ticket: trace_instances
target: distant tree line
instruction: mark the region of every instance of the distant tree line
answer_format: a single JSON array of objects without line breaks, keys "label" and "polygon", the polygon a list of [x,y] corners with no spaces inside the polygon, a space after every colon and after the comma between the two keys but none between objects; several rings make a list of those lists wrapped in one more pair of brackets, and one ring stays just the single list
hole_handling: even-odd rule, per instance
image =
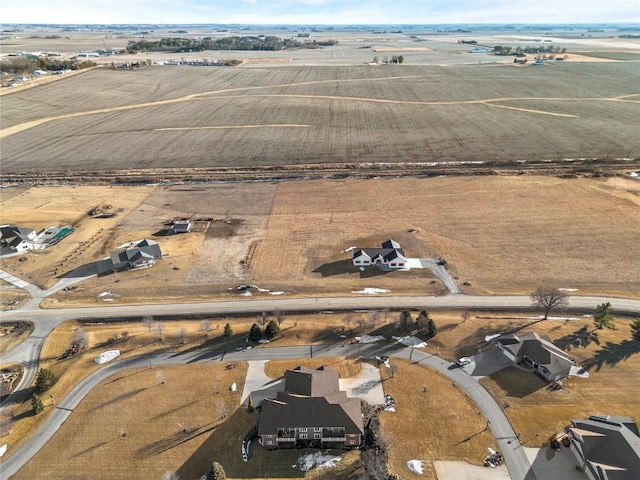
[{"label": "distant tree line", "polygon": [[516,55],[520,53],[525,54],[554,53],[565,53],[567,49],[556,46],[550,45],[530,45],[523,47],[519,46],[514,48],[510,46],[496,45],[494,48],[493,53],[496,55]]},{"label": "distant tree line", "polygon": [[0,64],[0,71],[12,74],[20,74],[31,73],[37,69],[46,71],[71,70],[79,70],[96,66],[95,62],[88,60],[66,60],[55,58],[37,57],[39,58],[28,58],[25,56],[19,56],[15,57],[6,57]]},{"label": "distant tree line", "polygon": [[211,50],[261,50],[274,51],[287,49],[300,48],[314,49],[337,44],[337,40],[303,41],[275,36],[233,36],[216,39],[207,37],[200,39],[174,38],[165,38],[155,41],[142,39],[129,42],[126,48],[127,52],[132,54],[147,51],[178,52],[189,52]]}]

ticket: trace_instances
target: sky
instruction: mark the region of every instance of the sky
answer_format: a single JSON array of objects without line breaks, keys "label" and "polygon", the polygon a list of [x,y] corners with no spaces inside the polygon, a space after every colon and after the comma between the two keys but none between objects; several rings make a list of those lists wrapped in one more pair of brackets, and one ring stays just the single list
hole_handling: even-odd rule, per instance
[{"label": "sky", "polygon": [[609,22],[640,23],[640,0],[634,0],[259,0],[2,0],[0,4],[0,23],[106,24],[229,24],[415,24],[508,23],[598,23]]}]

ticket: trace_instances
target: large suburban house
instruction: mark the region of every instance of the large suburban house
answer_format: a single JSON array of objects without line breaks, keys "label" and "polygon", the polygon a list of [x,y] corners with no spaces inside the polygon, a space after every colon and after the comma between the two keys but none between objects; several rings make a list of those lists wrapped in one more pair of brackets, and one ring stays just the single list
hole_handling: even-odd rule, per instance
[{"label": "large suburban house", "polygon": [[268,449],[283,448],[293,448],[299,446],[338,448],[356,448],[360,446],[364,432],[360,399],[348,398],[345,391],[339,391],[339,379],[337,370],[326,367],[321,367],[315,370],[304,367],[298,367],[285,373],[284,391],[278,392],[275,399],[265,399],[262,404],[258,429],[258,435],[263,446]]},{"label": "large suburban house", "polygon": [[153,240],[147,239],[143,239],[132,244],[125,249],[110,253],[109,258],[97,262],[97,266],[98,274],[111,273],[109,272],[131,269],[150,267],[154,265],[156,260],[162,259],[162,254],[159,244]]},{"label": "large suburban house", "polygon": [[513,334],[504,335],[496,338],[495,342],[504,355],[516,364],[522,364],[533,369],[539,375],[544,379],[548,381],[557,381],[569,375],[572,366],[576,365],[573,359],[565,352],[553,344],[547,336],[541,335],[533,332],[520,336]]},{"label": "large suburban house", "polygon": [[640,480],[640,434],[636,423],[629,417],[606,416],[594,415],[585,420],[571,420],[571,424],[567,429],[571,449],[579,463],[579,467],[584,471],[590,480]]},{"label": "large suburban house", "polygon": [[353,265],[357,267],[364,267],[374,265],[383,270],[407,269],[407,261],[404,252],[399,243],[391,239],[382,243],[381,248],[357,248],[353,249],[352,258]]},{"label": "large suburban house", "polygon": [[14,224],[0,226],[0,244],[3,254],[16,253],[21,253],[32,250],[41,250],[49,247],[55,244],[73,232],[74,228],[70,226],[61,227],[55,226],[48,227],[39,232],[35,230],[18,226]]}]

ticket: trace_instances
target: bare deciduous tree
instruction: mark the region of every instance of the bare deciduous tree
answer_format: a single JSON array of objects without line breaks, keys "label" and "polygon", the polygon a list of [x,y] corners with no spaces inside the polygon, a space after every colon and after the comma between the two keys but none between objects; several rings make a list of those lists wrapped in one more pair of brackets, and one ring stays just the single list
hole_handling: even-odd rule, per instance
[{"label": "bare deciduous tree", "polygon": [[143,322],[147,327],[150,333],[153,325],[153,316],[149,315],[145,315],[142,319]]},{"label": "bare deciduous tree", "polygon": [[281,310],[277,309],[275,309],[274,313],[274,317],[279,326],[281,326],[284,321],[286,320],[286,316]]},{"label": "bare deciduous tree", "polygon": [[465,323],[468,319],[470,317],[470,313],[468,310],[464,310],[461,314],[462,323]]},{"label": "bare deciduous tree", "polygon": [[201,330],[205,332],[205,336],[207,336],[208,337],[211,330],[212,329],[211,322],[209,319],[203,319],[201,323]]},{"label": "bare deciduous tree", "polygon": [[161,322],[155,322],[154,327],[154,331],[158,337],[159,341],[164,341],[164,328]]},{"label": "bare deciduous tree", "polygon": [[368,317],[369,325],[373,328],[375,328],[380,318],[380,312],[376,310],[370,310],[368,313]]},{"label": "bare deciduous tree", "polygon": [[76,331],[74,338],[74,343],[78,349],[84,348],[87,345],[88,341],[88,335],[86,331],[82,328],[78,328]]},{"label": "bare deciduous tree", "polygon": [[178,340],[178,341],[181,345],[185,343],[186,333],[186,332],[185,328],[181,328],[176,332],[176,336]]},{"label": "bare deciduous tree", "polygon": [[546,320],[551,310],[555,308],[559,308],[567,305],[568,301],[568,296],[557,288],[549,286],[540,286],[530,296],[535,306],[544,310],[544,315],[543,319]]},{"label": "bare deciduous tree", "polygon": [[268,315],[266,312],[262,312],[260,316],[259,321],[260,325],[263,327],[267,324],[268,320]]}]

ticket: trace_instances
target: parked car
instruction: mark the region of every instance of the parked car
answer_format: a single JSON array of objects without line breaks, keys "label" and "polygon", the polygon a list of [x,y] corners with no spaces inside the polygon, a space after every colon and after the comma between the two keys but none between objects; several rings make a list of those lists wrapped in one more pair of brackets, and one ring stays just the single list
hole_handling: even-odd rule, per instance
[{"label": "parked car", "polygon": [[460,367],[467,365],[471,363],[471,359],[468,357],[462,357],[457,360],[456,365]]}]

